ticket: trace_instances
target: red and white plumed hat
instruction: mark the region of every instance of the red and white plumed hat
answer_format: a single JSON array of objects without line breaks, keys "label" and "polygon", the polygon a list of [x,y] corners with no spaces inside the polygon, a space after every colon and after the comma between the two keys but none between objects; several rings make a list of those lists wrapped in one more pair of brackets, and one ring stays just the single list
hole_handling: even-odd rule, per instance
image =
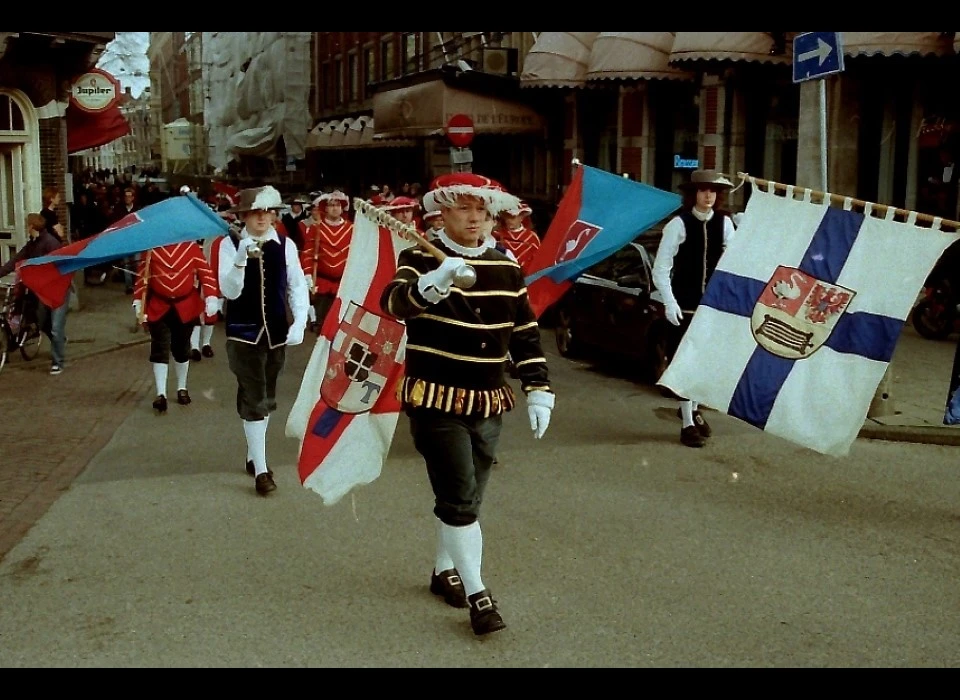
[{"label": "red and white plumed hat", "polygon": [[509,215],[527,217],[532,215],[532,209],[523,200],[518,200],[517,206],[512,208],[506,209],[501,212]]},{"label": "red and white plumed hat", "polygon": [[322,194],[313,201],[313,206],[316,207],[321,205],[325,207],[327,202],[332,201],[339,201],[342,205],[344,211],[349,211],[350,201],[347,195],[341,191],[337,190],[332,192]]},{"label": "red and white plumed hat", "polygon": [[449,173],[435,178],[423,199],[425,212],[439,211],[443,206],[453,206],[459,196],[467,195],[477,197],[485,202],[487,210],[494,216],[501,211],[519,206],[519,199],[509,193],[497,182],[489,178],[473,173]]},{"label": "red and white plumed hat", "polygon": [[422,218],[424,222],[429,222],[434,219],[438,219],[441,217],[441,213],[438,209],[438,211],[427,212],[423,214]]},{"label": "red and white plumed hat", "polygon": [[397,196],[387,204],[380,207],[385,211],[396,211],[409,209],[414,210],[420,209],[420,204],[415,199],[404,196]]}]

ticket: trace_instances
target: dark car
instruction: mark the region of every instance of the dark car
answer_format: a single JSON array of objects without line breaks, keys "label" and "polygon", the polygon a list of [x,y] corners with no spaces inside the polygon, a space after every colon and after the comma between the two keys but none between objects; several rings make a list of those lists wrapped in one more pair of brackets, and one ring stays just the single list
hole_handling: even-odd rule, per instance
[{"label": "dark car", "polygon": [[630,375],[654,384],[666,368],[669,359],[667,355],[667,328],[662,301],[653,284],[652,271],[657,241],[639,239],[584,272],[555,306],[554,325],[558,350],[562,356],[570,358],[611,357]]}]

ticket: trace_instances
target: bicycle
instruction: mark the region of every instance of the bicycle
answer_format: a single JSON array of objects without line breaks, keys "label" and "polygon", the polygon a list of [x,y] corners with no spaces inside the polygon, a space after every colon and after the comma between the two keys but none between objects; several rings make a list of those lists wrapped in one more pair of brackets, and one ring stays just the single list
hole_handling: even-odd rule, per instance
[{"label": "bicycle", "polygon": [[17,279],[13,284],[0,282],[0,288],[6,290],[0,313],[0,371],[5,366],[9,353],[18,350],[24,361],[30,361],[36,358],[39,353],[43,335],[38,323],[36,309],[39,300],[29,298],[26,287]]}]

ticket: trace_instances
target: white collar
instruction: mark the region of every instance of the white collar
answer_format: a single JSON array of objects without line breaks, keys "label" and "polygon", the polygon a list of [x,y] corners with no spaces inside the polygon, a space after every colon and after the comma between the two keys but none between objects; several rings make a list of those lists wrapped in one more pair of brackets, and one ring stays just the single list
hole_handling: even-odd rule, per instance
[{"label": "white collar", "polygon": [[494,247],[496,243],[495,239],[489,235],[484,238],[477,247],[466,247],[453,241],[446,233],[445,229],[441,229],[436,232],[437,237],[446,247],[463,256],[472,258],[479,257],[487,250]]},{"label": "white collar", "polygon": [[247,230],[245,226],[241,232],[241,239],[246,238],[252,238],[258,241],[273,241],[279,243],[280,241],[279,236],[274,227],[271,226],[262,236],[258,237],[252,236]]},{"label": "white collar", "polygon": [[706,222],[711,220],[714,214],[714,210],[712,209],[705,213],[700,212],[699,210],[694,207],[691,209],[692,213],[697,219],[701,221]]}]

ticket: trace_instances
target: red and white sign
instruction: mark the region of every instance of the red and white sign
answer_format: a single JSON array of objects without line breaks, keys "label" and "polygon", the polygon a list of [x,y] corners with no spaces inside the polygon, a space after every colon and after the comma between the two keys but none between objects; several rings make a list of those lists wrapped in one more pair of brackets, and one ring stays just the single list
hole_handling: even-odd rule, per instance
[{"label": "red and white sign", "polygon": [[453,146],[463,148],[469,146],[473,139],[475,134],[473,121],[467,114],[455,114],[448,121],[445,131],[448,139]]},{"label": "red and white sign", "polygon": [[90,113],[100,113],[110,108],[117,102],[120,92],[120,84],[112,75],[98,68],[93,68],[76,79],[71,86],[71,102],[80,110]]}]

